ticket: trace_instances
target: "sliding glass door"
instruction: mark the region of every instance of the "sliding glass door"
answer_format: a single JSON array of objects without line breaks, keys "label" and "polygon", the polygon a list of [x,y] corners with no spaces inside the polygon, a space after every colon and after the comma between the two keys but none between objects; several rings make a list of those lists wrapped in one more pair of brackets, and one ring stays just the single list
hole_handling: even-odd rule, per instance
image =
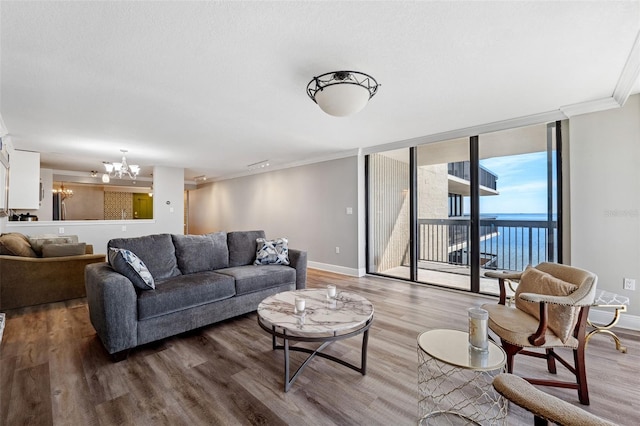
[{"label": "sliding glass door", "polygon": [[[496,177],[498,183],[492,196],[480,196],[480,272],[483,277],[486,270],[511,271],[522,271],[528,264],[535,265],[543,261],[558,261],[558,246],[557,159],[555,123],[548,126],[543,125],[526,127],[482,135],[479,138],[479,164],[481,172],[489,172]],[[482,278],[480,282],[480,292],[498,294],[497,281]]]},{"label": "sliding glass door", "polygon": [[372,154],[368,156],[366,161],[368,172],[367,186],[368,200],[368,263],[367,268],[369,272],[405,279],[410,279],[410,250],[409,246],[410,234],[409,227],[410,219],[410,169],[409,164],[410,152],[409,148]]},{"label": "sliding glass door", "polygon": [[517,271],[529,264],[536,264],[542,261],[560,261],[561,246],[558,217],[562,207],[559,198],[560,146],[558,122],[427,144],[415,147],[372,154],[367,157],[368,257],[368,272],[470,291],[497,294],[497,283],[483,276],[487,270]]},{"label": "sliding glass door", "polygon": [[470,183],[469,140],[465,138],[417,146],[417,183],[416,187],[417,211],[417,258],[418,266],[417,281],[461,289],[470,290],[470,274],[468,254],[470,247],[470,217],[464,213],[470,192]]}]

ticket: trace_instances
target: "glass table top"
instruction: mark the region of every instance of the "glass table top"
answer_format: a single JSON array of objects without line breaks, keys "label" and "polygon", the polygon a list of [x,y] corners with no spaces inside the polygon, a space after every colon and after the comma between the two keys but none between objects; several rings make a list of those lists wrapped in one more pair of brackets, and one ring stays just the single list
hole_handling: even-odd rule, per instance
[{"label": "glass table top", "polygon": [[462,368],[487,371],[502,368],[506,362],[506,355],[503,349],[493,341],[489,341],[488,351],[482,352],[471,348],[468,342],[468,333],[463,331],[446,329],[435,329],[421,333],[418,337],[418,344],[421,350],[433,358],[448,364]]}]

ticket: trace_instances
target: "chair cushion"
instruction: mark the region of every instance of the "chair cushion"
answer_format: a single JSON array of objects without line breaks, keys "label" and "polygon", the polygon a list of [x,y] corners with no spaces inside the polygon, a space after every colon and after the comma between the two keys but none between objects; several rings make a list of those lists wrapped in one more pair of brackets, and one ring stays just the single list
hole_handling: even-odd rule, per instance
[{"label": "chair cushion", "polygon": [[28,257],[38,257],[37,253],[33,249],[27,237],[19,233],[5,233],[0,236],[0,254],[5,255]]},{"label": "chair cushion", "polygon": [[227,241],[229,252],[229,267],[248,265],[254,264],[257,248],[257,244],[256,240],[259,238],[265,238],[265,234],[264,231],[259,230],[257,231],[239,231],[229,232],[227,235]]},{"label": "chair cushion", "polygon": [[248,265],[217,270],[218,273],[230,276],[235,279],[236,294],[240,295],[261,290],[268,288],[291,284],[295,286],[296,278],[296,272],[294,268],[282,265]]},{"label": "chair cushion", "polygon": [[156,282],[156,291],[139,292],[138,299],[138,319],[141,320],[164,315],[186,309],[229,298],[235,295],[234,281],[232,277],[211,271],[206,271],[187,275],[183,275]]},{"label": "chair cushion", "polygon": [[[482,308],[489,312],[489,319],[488,324],[490,329],[500,337],[504,341],[520,347],[534,347],[528,340],[528,337],[536,332],[539,324],[539,320],[525,312],[513,307],[493,303],[483,304]],[[578,340],[571,335],[564,343],[551,329],[547,328],[545,335],[545,344],[536,347],[544,348],[551,347],[568,347],[574,349],[578,347]]]},{"label": "chair cushion", "polygon": [[126,249],[134,253],[143,261],[155,280],[162,280],[182,274],[178,268],[174,245],[170,234],[157,234],[131,238],[119,238],[113,239],[108,242],[108,248],[119,248]]},{"label": "chair cushion", "polygon": [[[522,293],[531,293],[558,296],[568,296],[576,290],[578,286],[561,280],[547,273],[532,267],[527,267],[523,273],[515,293],[515,303],[517,308],[539,319],[539,303],[531,302],[520,299],[519,295]],[[548,328],[552,330],[560,339],[564,343],[572,334],[578,319],[579,309],[573,306],[566,306],[554,304],[548,304],[547,308],[548,320]]]},{"label": "chair cushion", "polygon": [[172,235],[172,239],[175,247],[178,266],[183,274],[188,274],[224,268],[228,267],[229,254],[227,247],[227,237],[225,232],[219,232],[203,235]]}]

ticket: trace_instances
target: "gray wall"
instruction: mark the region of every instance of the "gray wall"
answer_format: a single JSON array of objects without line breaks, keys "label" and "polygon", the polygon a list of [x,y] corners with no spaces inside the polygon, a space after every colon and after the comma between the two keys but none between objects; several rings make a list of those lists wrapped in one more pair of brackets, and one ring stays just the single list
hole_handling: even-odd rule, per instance
[{"label": "gray wall", "polygon": [[[629,313],[635,316],[623,315],[623,321],[635,321],[635,329],[640,327],[640,240],[640,94],[630,97],[623,108],[572,117],[570,121],[571,153],[570,157],[571,205],[571,264],[591,270],[599,276],[598,287],[630,297]],[[637,279],[636,292],[623,290],[623,277]]]},{"label": "gray wall", "polygon": [[[198,234],[221,230],[225,231],[259,229],[264,229],[268,238],[288,237],[290,247],[308,250],[310,266],[358,276],[363,273],[359,264],[359,226],[358,215],[362,213],[359,208],[358,191],[358,156],[345,158],[215,182],[189,192],[189,233]],[[352,214],[345,213],[348,207],[352,209]],[[340,247],[340,253],[336,253],[336,247]]]}]

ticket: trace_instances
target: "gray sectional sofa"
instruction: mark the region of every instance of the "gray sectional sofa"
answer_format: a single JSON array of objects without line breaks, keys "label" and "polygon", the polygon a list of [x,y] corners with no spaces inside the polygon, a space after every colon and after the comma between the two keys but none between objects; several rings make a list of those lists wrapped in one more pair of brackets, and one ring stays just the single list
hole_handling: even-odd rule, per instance
[{"label": "gray sectional sofa", "polygon": [[259,303],[268,296],[283,291],[306,288],[307,255],[305,251],[288,249],[289,265],[276,264],[254,265],[257,247],[256,239],[265,237],[263,230],[262,231],[221,232],[204,235],[183,235],[161,234],[132,238],[111,239],[107,249],[116,248],[129,250],[144,262],[155,283],[155,289],[143,290],[135,286],[130,279],[115,270],[110,264],[105,262],[88,265],[85,271],[85,282],[91,322],[108,353],[116,360],[124,359],[131,348],[256,310]]}]

